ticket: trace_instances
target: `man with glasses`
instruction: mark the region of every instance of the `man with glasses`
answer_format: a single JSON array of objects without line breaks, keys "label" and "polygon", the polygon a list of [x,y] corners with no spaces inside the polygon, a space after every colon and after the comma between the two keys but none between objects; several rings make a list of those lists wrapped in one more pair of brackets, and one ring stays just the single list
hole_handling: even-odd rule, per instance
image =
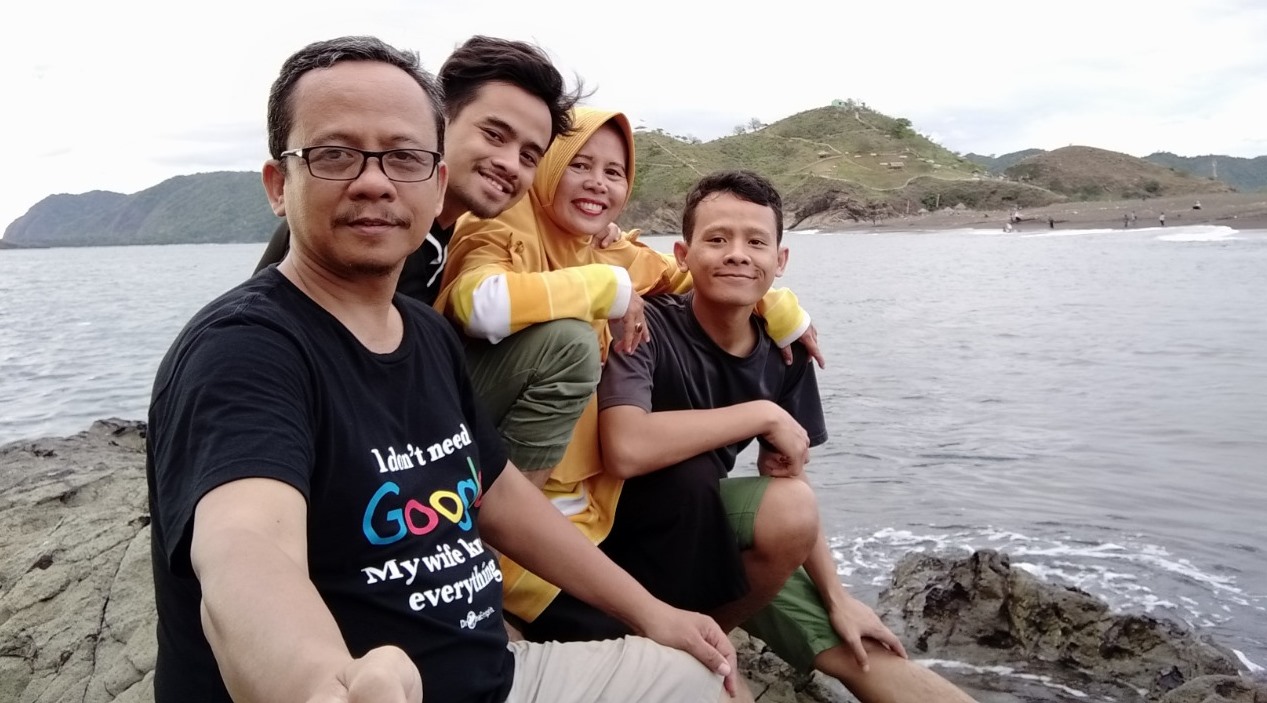
[{"label": "man with glasses", "polygon": [[[412,56],[365,36],[310,44],[287,60],[269,96],[269,153],[262,178],[274,212],[290,220],[292,249],[284,260],[226,293],[193,316],[160,365],[152,396],[147,455],[158,628],[155,697],[157,702],[238,700],[400,703],[426,701],[714,701],[734,685],[734,650],[713,620],[659,602],[582,537],[505,458],[501,442],[474,400],[454,330],[430,308],[394,292],[404,263],[446,204],[447,167],[439,159],[445,130],[437,85]],[[646,635],[596,643],[508,643],[502,623],[501,575],[492,546]]]},{"label": "man with glasses", "polygon": [[[396,291],[431,305],[438,294],[449,243],[458,218],[468,213],[479,218],[493,218],[522,198],[532,184],[540,160],[554,138],[571,130],[571,109],[580,95],[580,86],[567,92],[563,78],[540,48],[521,42],[476,35],[454,50],[438,72],[448,120],[443,150],[449,178],[441,212],[418,249],[407,256]],[[498,373],[474,373],[475,390],[507,443],[510,460],[518,467],[542,481],[564,453],[600,375],[600,351],[590,326],[571,319],[537,325],[495,345],[485,345],[467,361],[474,370],[484,367],[500,369]],[[255,271],[281,261],[289,249],[290,228],[284,221],[275,233]],[[618,229],[594,244],[603,247],[619,235]],[[512,384],[494,383],[494,379],[514,378]]]}]

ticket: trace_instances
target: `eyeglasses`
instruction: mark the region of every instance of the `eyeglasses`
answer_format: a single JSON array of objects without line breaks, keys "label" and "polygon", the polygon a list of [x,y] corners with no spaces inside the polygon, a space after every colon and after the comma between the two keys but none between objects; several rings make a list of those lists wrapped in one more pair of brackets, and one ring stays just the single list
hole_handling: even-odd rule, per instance
[{"label": "eyeglasses", "polygon": [[419,149],[395,149],[383,151],[369,151],[343,146],[312,146],[285,151],[279,155],[283,158],[291,156],[303,159],[313,177],[326,180],[353,181],[362,175],[370,158],[378,158],[382,171],[388,179],[398,182],[420,182],[431,179],[443,154],[437,152]]}]

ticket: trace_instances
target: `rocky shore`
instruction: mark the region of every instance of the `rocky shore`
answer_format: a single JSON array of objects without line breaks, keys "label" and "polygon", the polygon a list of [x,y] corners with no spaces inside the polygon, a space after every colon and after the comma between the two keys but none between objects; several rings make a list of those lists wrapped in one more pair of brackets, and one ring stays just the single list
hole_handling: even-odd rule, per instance
[{"label": "rocky shore", "polygon": [[[17,442],[0,448],[0,702],[49,703],[56,701],[140,703],[152,701],[155,620],[149,561],[149,523],[144,472],[144,425],[139,423],[104,419],[77,436]],[[1005,555],[985,550],[959,560],[915,553],[902,560],[876,608],[917,658],[936,668],[984,703],[1016,703],[1102,700],[1171,703],[1267,703],[1267,682],[1243,676],[1232,653],[1175,623],[1144,616],[1112,613],[1104,603],[1084,592],[1047,583],[1011,565]],[[734,635],[753,692],[765,703],[840,703],[854,700],[836,683],[817,676],[797,677],[761,644],[739,632]]]}]

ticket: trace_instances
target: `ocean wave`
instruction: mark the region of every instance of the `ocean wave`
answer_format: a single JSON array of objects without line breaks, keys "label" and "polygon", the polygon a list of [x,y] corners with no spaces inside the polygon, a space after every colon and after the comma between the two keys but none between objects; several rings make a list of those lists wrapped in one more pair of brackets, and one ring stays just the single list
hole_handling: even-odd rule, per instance
[{"label": "ocean wave", "polygon": [[[1240,231],[1227,226],[1206,225],[1202,226],[1186,226],[1175,229],[1179,230],[1155,237],[1157,241],[1176,242],[1208,242],[1231,241],[1240,239]],[[1153,228],[1153,231],[1160,231],[1160,228]]]}]

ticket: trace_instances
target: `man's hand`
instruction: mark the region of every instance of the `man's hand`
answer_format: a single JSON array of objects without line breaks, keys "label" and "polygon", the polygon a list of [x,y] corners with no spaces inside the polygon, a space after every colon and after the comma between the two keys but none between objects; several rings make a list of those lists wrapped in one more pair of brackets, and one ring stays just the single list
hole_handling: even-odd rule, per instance
[{"label": "man's hand", "polygon": [[630,300],[624,317],[620,318],[620,324],[616,329],[620,330],[621,336],[616,345],[616,350],[625,353],[632,353],[640,343],[649,342],[651,338],[649,329],[646,325],[645,304],[641,296],[635,292],[631,292]]},{"label": "man's hand", "polygon": [[711,671],[723,676],[726,691],[734,696],[738,680],[736,654],[731,642],[713,619],[705,615],[664,605],[635,626],[637,631],[642,635],[660,644],[684,651],[692,655]]},{"label": "man's hand", "polygon": [[[818,344],[817,337],[816,327],[811,323],[799,340],[806,348],[809,358],[817,361],[820,368],[825,368],[825,359]],[[793,352],[790,344],[780,350],[786,365],[791,365],[793,362]]]},{"label": "man's hand", "polygon": [[353,660],[337,673],[335,679],[309,699],[309,703],[422,703],[422,684],[419,672],[410,658],[399,648],[392,646],[382,646],[369,651],[363,657]]},{"label": "man's hand", "polygon": [[803,471],[804,464],[808,462],[808,451],[804,462],[797,462],[784,454],[761,447],[758,454],[757,467],[760,475],[770,477],[788,478],[800,476]]},{"label": "man's hand", "polygon": [[771,401],[761,401],[769,404],[771,411],[766,431],[761,435],[774,449],[776,454],[782,454],[787,459],[784,475],[793,476],[800,474],[804,464],[808,463],[810,443],[807,432],[786,410]]},{"label": "man's hand", "polygon": [[829,619],[834,629],[851,652],[864,672],[869,670],[868,658],[862,639],[867,638],[874,640],[905,659],[909,656],[900,641],[881,621],[871,608],[851,596],[847,596],[839,604],[829,608]]},{"label": "man's hand", "polygon": [[621,229],[614,223],[609,223],[604,232],[597,236],[591,237],[591,247],[599,249],[604,249],[621,240],[624,235]]}]

